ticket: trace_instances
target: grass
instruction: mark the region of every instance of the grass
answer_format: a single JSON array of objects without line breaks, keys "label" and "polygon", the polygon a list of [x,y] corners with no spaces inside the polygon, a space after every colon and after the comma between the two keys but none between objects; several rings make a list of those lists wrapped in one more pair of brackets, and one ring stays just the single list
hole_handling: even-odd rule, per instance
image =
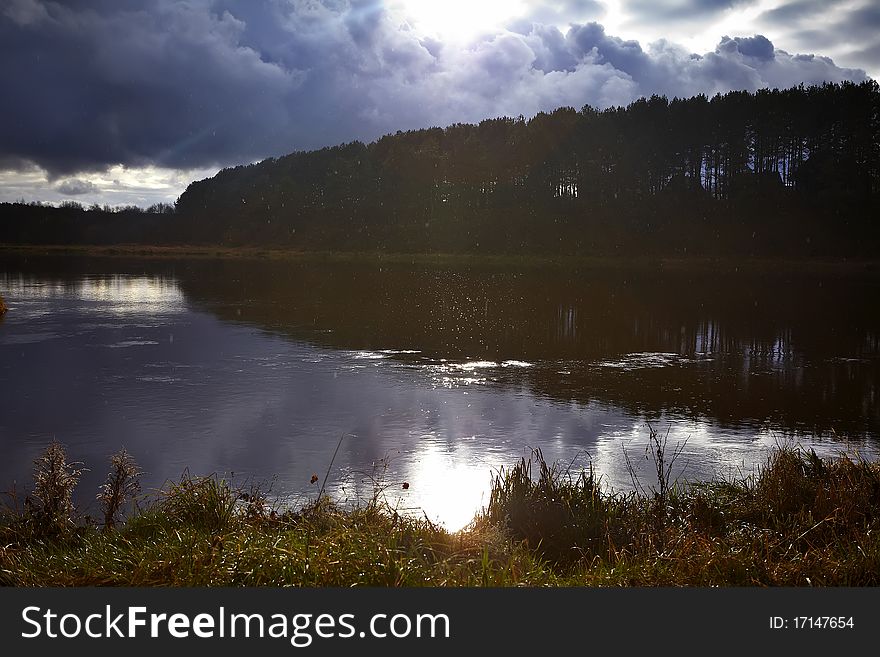
[{"label": "grass", "polygon": [[[128,460],[119,484],[122,457],[117,458],[105,487],[116,481],[113,512],[102,525],[37,512],[41,507],[29,498],[21,506],[12,499],[0,517],[0,584],[20,586],[366,586],[874,586],[880,580],[880,464],[845,456],[825,461],[811,451],[779,446],[755,474],[738,480],[652,486],[649,492],[608,492],[591,470],[576,472],[545,461],[540,451],[495,475],[488,505],[463,532],[451,533],[425,519],[400,515],[383,503],[381,494],[344,509],[322,494],[303,509],[280,511],[256,488],[245,490],[215,476],[197,477],[185,472],[179,481],[168,484],[153,500],[136,505],[125,522],[116,520],[124,500],[130,505],[137,468]],[[59,456],[56,446],[53,463],[62,488],[75,486],[75,466]]]},{"label": "grass", "polygon": [[120,244],[108,245],[58,245],[0,244],[0,254],[105,256],[111,257],[166,258],[249,259],[299,262],[368,263],[433,266],[473,266],[489,268],[583,268],[592,270],[631,271],[651,271],[664,270],[722,273],[796,273],[800,272],[874,274],[880,272],[880,261],[873,259],[838,258],[832,257],[782,258],[731,256],[700,256],[678,257],[648,256],[590,256],[543,254],[397,252],[385,251],[323,251],[253,246]]}]

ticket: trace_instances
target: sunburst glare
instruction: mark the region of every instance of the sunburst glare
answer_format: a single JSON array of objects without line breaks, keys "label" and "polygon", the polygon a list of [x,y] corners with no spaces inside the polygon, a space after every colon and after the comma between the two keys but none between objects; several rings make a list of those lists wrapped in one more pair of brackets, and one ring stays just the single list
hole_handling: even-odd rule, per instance
[{"label": "sunburst glare", "polygon": [[448,41],[463,41],[483,32],[498,29],[511,20],[523,15],[526,10],[526,3],[516,0],[446,0],[439,2],[432,0],[391,0],[387,6],[390,11],[399,16],[421,32]]}]

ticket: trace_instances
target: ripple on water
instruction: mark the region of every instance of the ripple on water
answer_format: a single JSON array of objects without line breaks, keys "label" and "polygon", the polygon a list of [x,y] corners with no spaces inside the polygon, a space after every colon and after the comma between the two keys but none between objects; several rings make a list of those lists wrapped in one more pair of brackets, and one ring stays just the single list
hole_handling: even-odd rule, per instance
[{"label": "ripple on water", "polygon": [[452,365],[460,370],[471,371],[478,369],[494,368],[500,366],[495,361],[471,361],[468,362]]},{"label": "ripple on water", "polygon": [[131,340],[126,340],[111,344],[105,346],[112,348],[126,348],[130,347],[143,346],[157,345],[160,343],[152,340],[136,339]]},{"label": "ripple on water", "polygon": [[618,358],[599,361],[593,364],[596,367],[623,370],[628,371],[642,369],[660,368],[684,364],[709,361],[714,359],[699,354],[695,357],[691,357],[669,352],[637,352],[624,355]]},{"label": "ripple on water", "polygon": [[3,336],[0,340],[0,344],[11,345],[18,345],[38,343],[54,339],[59,338],[59,334],[52,332],[37,332],[25,334]]},{"label": "ripple on water", "polygon": [[153,376],[140,376],[136,378],[137,381],[153,383],[173,384],[182,381],[182,379],[177,377],[159,375]]},{"label": "ripple on water", "polygon": [[386,354],[370,351],[353,351],[348,354],[355,359],[362,360],[381,360],[386,358]]}]

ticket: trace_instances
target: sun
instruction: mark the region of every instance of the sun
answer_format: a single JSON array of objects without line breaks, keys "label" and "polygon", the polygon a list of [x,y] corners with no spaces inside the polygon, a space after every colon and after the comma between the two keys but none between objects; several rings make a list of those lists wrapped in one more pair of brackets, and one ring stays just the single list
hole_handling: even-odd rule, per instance
[{"label": "sun", "polygon": [[481,33],[500,29],[511,20],[523,15],[526,10],[526,3],[519,0],[387,0],[387,10],[404,20],[420,33],[445,41],[465,41]]}]

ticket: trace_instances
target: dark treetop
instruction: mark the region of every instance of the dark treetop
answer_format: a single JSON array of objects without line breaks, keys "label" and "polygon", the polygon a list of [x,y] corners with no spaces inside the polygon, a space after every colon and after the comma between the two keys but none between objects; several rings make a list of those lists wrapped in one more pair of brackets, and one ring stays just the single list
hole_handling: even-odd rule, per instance
[{"label": "dark treetop", "polygon": [[880,198],[880,86],[871,81],[858,84],[848,83],[668,100],[660,95],[608,110],[562,108],[527,119],[508,117],[388,135],[369,145],[358,142],[291,155],[220,171],[215,177],[191,183],[174,206],[111,212],[95,207],[89,210],[70,203],[61,208],[6,203],[0,213],[0,241],[15,243],[134,243],[260,245],[312,250],[538,253],[582,255],[649,254],[682,255],[870,255],[876,252]]}]

